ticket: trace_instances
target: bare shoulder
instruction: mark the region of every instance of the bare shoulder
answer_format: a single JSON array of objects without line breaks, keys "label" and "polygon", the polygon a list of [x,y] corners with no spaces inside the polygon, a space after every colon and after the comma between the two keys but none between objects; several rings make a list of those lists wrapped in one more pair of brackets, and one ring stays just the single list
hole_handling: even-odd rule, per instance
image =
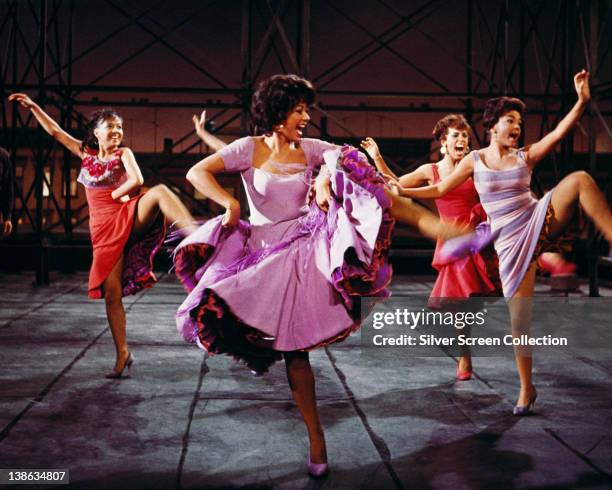
[{"label": "bare shoulder", "polygon": [[121,147],[117,149],[116,154],[120,158],[122,162],[127,163],[125,162],[134,163],[136,162],[135,156],[132,150],[128,147]]},{"label": "bare shoulder", "polygon": [[134,155],[133,151],[128,147],[122,147],[118,148],[117,152],[120,152],[121,157],[125,156],[129,156],[133,157]]},{"label": "bare shoulder", "polygon": [[416,173],[417,172],[429,180],[433,180],[434,177],[433,170],[434,163],[425,163],[427,164],[423,164],[416,169]]}]

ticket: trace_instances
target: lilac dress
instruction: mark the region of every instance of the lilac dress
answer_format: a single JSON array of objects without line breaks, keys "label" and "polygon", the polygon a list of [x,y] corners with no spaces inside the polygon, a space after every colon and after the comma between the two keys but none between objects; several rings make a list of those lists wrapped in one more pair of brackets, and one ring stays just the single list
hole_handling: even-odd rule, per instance
[{"label": "lilac dress", "polygon": [[549,191],[539,201],[534,197],[530,189],[531,171],[526,163],[524,152],[517,151],[517,165],[511,169],[497,170],[490,169],[481,161],[478,151],[473,151],[472,155],[474,159],[474,181],[481,203],[489,217],[492,233],[495,238],[494,245],[499,258],[500,276],[505,297],[512,297],[518,289],[532,261],[546,216],[553,190]]},{"label": "lilac dress", "polygon": [[[255,138],[245,137],[234,142],[220,151],[227,172],[240,172],[248,199],[251,214],[248,222],[242,221],[234,228],[226,229],[221,226],[222,215],[210,220],[182,242],[175,252],[176,272],[189,293],[177,313],[177,329],[187,341],[194,342],[210,353],[225,353],[245,362],[253,371],[264,372],[285,351],[306,350],[343,339],[358,327],[360,322],[359,305],[354,300],[355,295],[388,296],[387,286],[391,279],[391,269],[386,259],[393,223],[388,213],[389,201],[383,190],[383,182],[355,149],[338,147],[315,139],[302,139],[300,143],[307,160],[307,164],[276,164],[279,174],[252,167]],[[324,162],[324,154],[335,198],[327,214],[323,212],[308,197],[314,169]]]}]

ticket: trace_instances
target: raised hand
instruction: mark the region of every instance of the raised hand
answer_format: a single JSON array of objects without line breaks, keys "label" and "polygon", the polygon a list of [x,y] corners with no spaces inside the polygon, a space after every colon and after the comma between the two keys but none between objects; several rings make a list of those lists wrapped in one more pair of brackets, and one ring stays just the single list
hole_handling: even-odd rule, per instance
[{"label": "raised hand", "polygon": [[23,108],[30,109],[36,105],[28,95],[24,93],[13,93],[8,98],[9,101],[19,103]]},{"label": "raised hand", "polygon": [[381,155],[378,146],[374,140],[370,137],[366,137],[361,143],[360,145],[368,154],[374,161],[378,158],[381,158]]},{"label": "raised hand", "polygon": [[575,89],[578,95],[579,100],[585,103],[589,101],[591,97],[590,94],[589,80],[590,76],[589,72],[583,69],[578,73],[574,76]]},{"label": "raised hand", "polygon": [[199,118],[195,115],[193,115],[192,120],[194,124],[194,128],[196,132],[200,138],[204,139],[204,135],[206,135],[205,125],[206,115],[206,110],[203,110]]}]

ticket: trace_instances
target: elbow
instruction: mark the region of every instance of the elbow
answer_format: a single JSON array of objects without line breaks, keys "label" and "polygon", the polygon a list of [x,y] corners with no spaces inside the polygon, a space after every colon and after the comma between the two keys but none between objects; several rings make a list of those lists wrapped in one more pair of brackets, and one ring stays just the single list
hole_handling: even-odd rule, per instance
[{"label": "elbow", "polygon": [[186,178],[189,183],[193,185],[194,185],[194,181],[196,180],[195,175],[194,167],[193,167],[191,168],[190,168],[186,175]]},{"label": "elbow", "polygon": [[200,167],[199,169],[197,165],[190,168],[186,176],[187,181],[195,187],[198,182],[201,182],[202,179],[208,172]]},{"label": "elbow", "polygon": [[59,139],[61,135],[61,130],[59,127],[53,126],[48,131],[51,137],[59,141]]},{"label": "elbow", "polygon": [[144,185],[144,178],[142,176],[138,176],[135,180],[135,184],[139,187]]}]

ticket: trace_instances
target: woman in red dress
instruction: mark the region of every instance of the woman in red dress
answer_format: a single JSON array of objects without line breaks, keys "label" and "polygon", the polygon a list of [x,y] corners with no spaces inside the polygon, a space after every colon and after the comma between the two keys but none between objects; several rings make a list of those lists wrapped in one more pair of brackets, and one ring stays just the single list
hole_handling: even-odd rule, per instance
[{"label": "woman in red dress", "polygon": [[123,137],[122,118],[113,110],[102,110],[94,113],[87,125],[87,133],[84,141],[77,140],[67,133],[47,114],[24,93],[15,93],[8,98],[30,110],[46,132],[83,161],[78,179],[85,187],[90,214],[89,224],[93,249],[93,260],[89,276],[88,295],[94,299],[104,298],[108,320],[116,349],[116,361],[113,369],[106,378],[120,378],[125,370],[133,365],[134,357],[129,351],[126,335],[126,320],[122,297],[152,286],[156,280],[152,270],[152,262],[165,237],[167,219],[186,234],[195,228],[193,217],[174,193],[164,185],[155,186],[143,194],[136,194],[144,181],[132,151],[125,147],[120,147]]},{"label": "woman in red dress", "polygon": [[[453,307],[458,299],[501,295],[501,283],[499,279],[497,257],[491,246],[476,253],[450,261],[440,253],[443,241],[438,238],[432,264],[438,271],[438,276],[431,293],[428,307],[437,309]],[[415,187],[434,184],[450,175],[455,167],[468,152],[471,127],[462,115],[450,114],[437,121],[433,131],[434,138],[440,143],[440,150],[444,157],[438,163],[429,163],[422,165],[412,172],[398,178],[387,166],[374,140],[368,137],[362,142],[362,146],[374,160],[376,166],[381,173],[399,181],[402,187]],[[481,222],[486,221],[487,217],[481,205],[472,179],[469,179],[445,197],[435,200],[438,211],[443,222],[459,226],[466,225],[474,226]],[[472,373],[471,353],[466,349],[461,352],[457,368],[457,380],[470,380]]]}]

